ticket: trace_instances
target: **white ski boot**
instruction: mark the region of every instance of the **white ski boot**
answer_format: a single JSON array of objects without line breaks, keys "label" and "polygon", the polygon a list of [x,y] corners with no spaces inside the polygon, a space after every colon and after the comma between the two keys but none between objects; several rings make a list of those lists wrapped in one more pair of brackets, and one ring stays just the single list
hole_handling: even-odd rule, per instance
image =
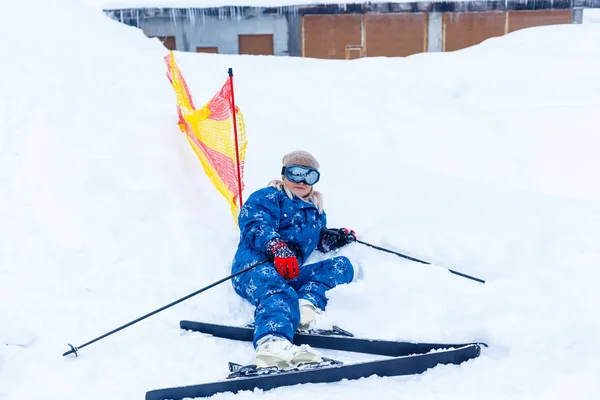
[{"label": "white ski boot", "polygon": [[255,365],[259,368],[271,367],[274,366],[283,369],[287,369],[305,363],[314,363],[322,361],[321,355],[309,346],[305,345],[299,346],[294,345],[286,339],[272,335],[267,335],[259,340],[257,344],[255,359]]},{"label": "white ski boot", "polygon": [[316,313],[317,313],[316,308],[311,302],[305,299],[299,299],[300,317],[300,322],[299,329],[304,330],[308,329],[310,325],[315,319]]}]

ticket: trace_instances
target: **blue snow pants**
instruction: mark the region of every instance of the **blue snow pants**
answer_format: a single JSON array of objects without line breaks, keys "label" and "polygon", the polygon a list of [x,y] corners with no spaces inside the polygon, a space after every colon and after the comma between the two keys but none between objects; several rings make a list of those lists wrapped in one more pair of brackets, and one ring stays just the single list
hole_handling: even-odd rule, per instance
[{"label": "blue snow pants", "polygon": [[318,309],[325,310],[327,302],[325,292],[340,284],[351,283],[354,273],[353,267],[349,259],[343,256],[339,256],[310,264],[301,266],[299,276],[292,280],[287,281],[279,275],[272,263],[268,262],[257,267],[232,279],[233,286],[236,293],[247,300],[256,307],[255,316],[254,348],[261,338],[267,335],[276,335],[292,341],[300,321],[298,299],[305,299],[314,304]]}]

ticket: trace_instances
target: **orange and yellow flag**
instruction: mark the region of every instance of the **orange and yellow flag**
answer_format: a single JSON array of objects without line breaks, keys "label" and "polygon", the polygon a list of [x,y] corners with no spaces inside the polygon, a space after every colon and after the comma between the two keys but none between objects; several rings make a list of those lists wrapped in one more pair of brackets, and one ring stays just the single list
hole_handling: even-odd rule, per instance
[{"label": "orange and yellow flag", "polygon": [[218,190],[229,202],[232,214],[235,222],[239,213],[243,188],[243,174],[246,155],[247,143],[244,120],[240,109],[234,105],[231,76],[225,83],[221,89],[205,106],[198,110],[195,107],[187,85],[176,63],[172,51],[164,58],[167,65],[167,76],[176,94],[180,128],[187,136],[189,142],[199,159],[207,175]]}]

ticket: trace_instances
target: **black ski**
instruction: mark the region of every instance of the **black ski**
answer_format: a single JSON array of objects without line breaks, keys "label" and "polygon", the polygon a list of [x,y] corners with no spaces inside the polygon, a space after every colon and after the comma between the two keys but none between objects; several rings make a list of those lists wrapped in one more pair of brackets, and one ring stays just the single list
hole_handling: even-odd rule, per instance
[{"label": "black ski", "polygon": [[345,379],[352,380],[375,375],[382,377],[418,374],[439,364],[458,364],[479,356],[481,348],[477,343],[455,349],[445,350],[424,354],[396,357],[391,359],[374,361],[339,366],[335,364],[317,369],[296,370],[239,377],[203,384],[154,390],[146,393],[146,400],[181,400],[187,398],[196,398],[212,396],[217,393],[228,392],[236,393],[240,391],[258,388],[266,391],[278,387],[309,383],[322,383],[337,382]]},{"label": "black ski", "polygon": [[[294,337],[294,344],[298,345],[305,344],[318,348],[373,354],[395,357],[416,354],[424,354],[437,349],[462,347],[472,344],[488,346],[480,342],[452,344],[434,343],[419,343],[358,338],[347,336],[352,334],[334,326],[333,332],[309,333],[296,333]],[[233,326],[182,320],[180,324],[181,329],[194,331],[208,334],[222,338],[252,342],[254,329],[250,327]],[[339,330],[338,334],[334,333]]]}]

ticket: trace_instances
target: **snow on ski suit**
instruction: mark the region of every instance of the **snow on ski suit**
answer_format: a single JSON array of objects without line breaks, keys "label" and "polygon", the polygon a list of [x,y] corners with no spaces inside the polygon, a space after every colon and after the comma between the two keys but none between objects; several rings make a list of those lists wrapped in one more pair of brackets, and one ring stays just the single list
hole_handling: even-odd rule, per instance
[{"label": "snow on ski suit", "polygon": [[308,203],[295,196],[293,200],[276,187],[266,187],[253,193],[242,207],[238,219],[240,231],[240,241],[232,264],[232,274],[253,264],[268,258],[266,245],[269,240],[279,237],[295,252],[300,268],[299,276],[291,280],[287,281],[278,273],[273,263],[269,261],[231,279],[235,292],[255,306],[255,322],[254,345],[264,336],[271,334],[283,337],[291,341],[300,321],[298,300],[302,298],[308,300],[321,310],[325,309],[327,301],[325,292],[337,285],[351,282],[354,274],[353,266],[347,257],[340,256],[306,265],[302,265],[315,249],[324,250],[320,245],[321,229],[326,227],[326,213],[320,212],[312,203]]}]

